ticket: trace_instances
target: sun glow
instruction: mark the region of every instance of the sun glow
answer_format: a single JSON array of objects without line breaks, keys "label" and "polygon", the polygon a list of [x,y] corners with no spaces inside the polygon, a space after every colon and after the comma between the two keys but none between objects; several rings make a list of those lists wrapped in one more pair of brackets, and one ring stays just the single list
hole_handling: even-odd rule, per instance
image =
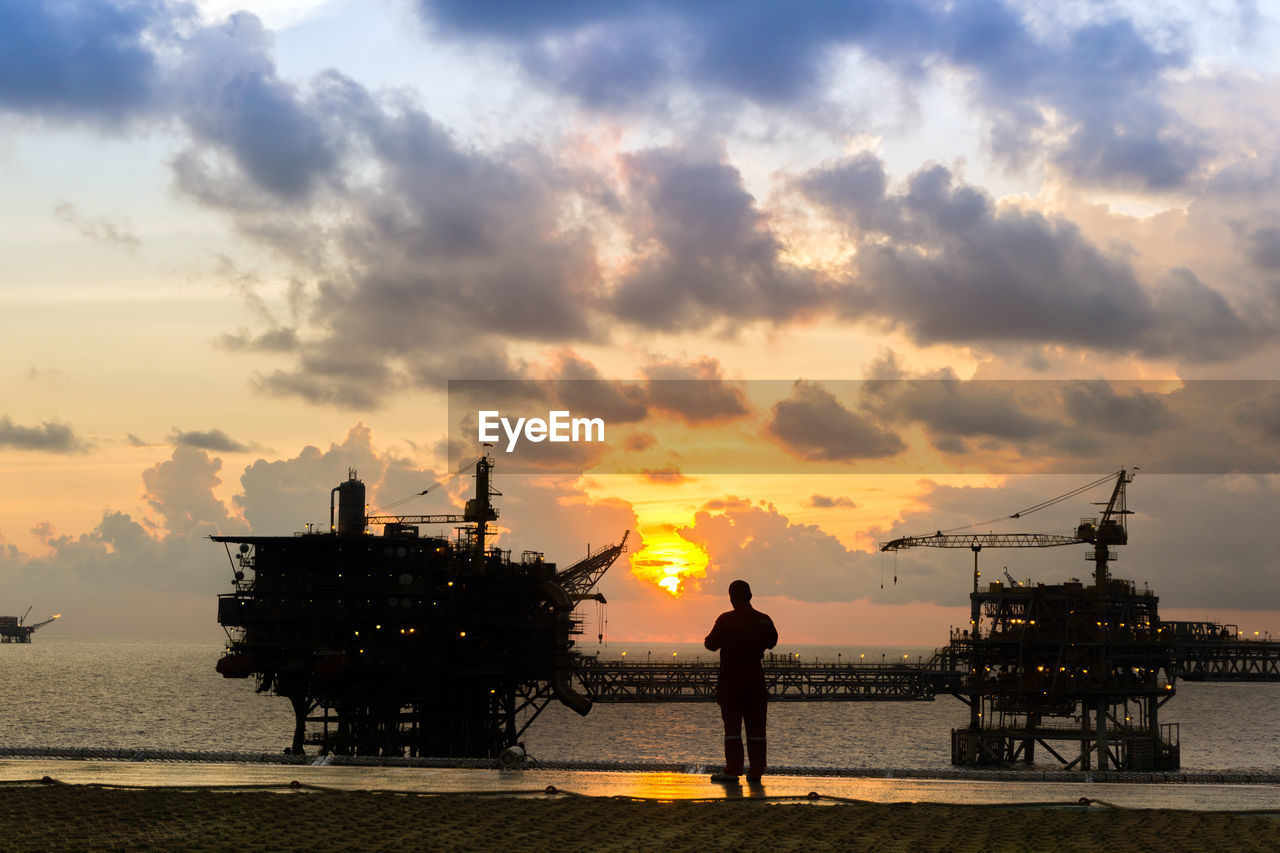
[{"label": "sun glow", "polygon": [[631,570],[636,577],[655,584],[674,597],[679,597],[685,590],[687,581],[705,578],[708,556],[700,546],[684,539],[670,526],[663,526],[653,530],[645,530],[643,534],[645,547],[631,557]]}]

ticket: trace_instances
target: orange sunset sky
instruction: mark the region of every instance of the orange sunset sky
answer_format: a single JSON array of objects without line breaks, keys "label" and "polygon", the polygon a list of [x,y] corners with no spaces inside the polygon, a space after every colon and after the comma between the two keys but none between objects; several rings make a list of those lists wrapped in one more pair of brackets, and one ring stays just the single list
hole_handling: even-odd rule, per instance
[{"label": "orange sunset sky", "polygon": [[[232,581],[217,533],[289,534],[327,521],[329,490],[356,469],[374,510],[426,489],[479,449],[469,411],[450,412],[449,380],[537,380],[510,412],[541,417],[555,400],[544,380],[589,381],[565,407],[606,410],[606,441],[530,471],[493,449],[502,548],[539,550],[563,565],[631,530],[631,552],[603,580],[610,642],[698,642],[725,605],[728,581],[747,578],[787,644],[938,645],[965,619],[973,565],[968,551],[878,552],[882,540],[975,524],[1002,532],[1070,532],[1106,488],[1011,522],[988,524],[1123,467],[1140,466],[1130,490],[1131,538],[1113,572],[1158,591],[1166,618],[1215,618],[1280,636],[1280,150],[1280,32],[1272,10],[1246,3],[901,2],[857,4],[495,3],[454,0],[0,3],[0,348],[0,614],[61,612],[60,636],[220,636],[214,600]],[[983,553],[983,575],[1056,581],[1089,573],[1081,548]],[[473,487],[466,475],[398,511],[454,512]]]}]

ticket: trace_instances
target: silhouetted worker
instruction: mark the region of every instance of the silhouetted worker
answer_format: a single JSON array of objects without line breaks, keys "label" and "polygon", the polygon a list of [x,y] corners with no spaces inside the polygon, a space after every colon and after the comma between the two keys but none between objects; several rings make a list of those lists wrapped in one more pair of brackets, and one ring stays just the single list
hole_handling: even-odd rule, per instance
[{"label": "silhouetted worker", "polygon": [[708,651],[721,651],[721,663],[717,696],[724,724],[725,767],[723,772],[711,775],[712,781],[734,783],[743,772],[744,756],[741,730],[745,721],[748,763],[747,778],[749,783],[758,782],[765,771],[767,692],[761,660],[765,650],[777,646],[778,635],[771,617],[751,607],[751,588],[745,580],[734,580],[728,588],[733,609],[720,615],[704,643]]}]

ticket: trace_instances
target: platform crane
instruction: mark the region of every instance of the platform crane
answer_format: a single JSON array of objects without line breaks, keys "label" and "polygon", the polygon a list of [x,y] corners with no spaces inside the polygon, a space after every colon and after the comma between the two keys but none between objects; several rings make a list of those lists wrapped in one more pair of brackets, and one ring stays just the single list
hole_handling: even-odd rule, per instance
[{"label": "platform crane", "polygon": [[1105,507],[1099,519],[1082,519],[1074,536],[1033,533],[979,533],[961,534],[939,531],[929,535],[901,537],[882,544],[880,550],[886,552],[916,547],[955,548],[969,548],[974,554],[973,590],[977,592],[979,581],[978,554],[985,548],[1040,548],[1089,543],[1094,548],[1088,559],[1095,563],[1095,584],[1099,592],[1105,591],[1107,579],[1107,563],[1118,558],[1110,546],[1127,544],[1126,516],[1131,514],[1126,505],[1126,487],[1133,479],[1133,473],[1123,468],[1117,472],[1062,495],[998,520],[1015,519],[1075,496],[1114,478],[1111,496],[1105,504],[1096,504]]}]

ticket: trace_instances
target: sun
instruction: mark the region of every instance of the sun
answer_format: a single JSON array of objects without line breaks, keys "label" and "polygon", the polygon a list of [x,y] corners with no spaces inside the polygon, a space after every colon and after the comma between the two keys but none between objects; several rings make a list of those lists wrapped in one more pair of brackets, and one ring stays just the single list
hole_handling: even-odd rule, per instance
[{"label": "sun", "polygon": [[662,525],[655,529],[643,531],[644,547],[631,557],[631,572],[642,580],[653,583],[674,597],[680,597],[686,589],[686,583],[705,577],[708,558],[706,551],[696,544],[684,539],[669,525]]}]

